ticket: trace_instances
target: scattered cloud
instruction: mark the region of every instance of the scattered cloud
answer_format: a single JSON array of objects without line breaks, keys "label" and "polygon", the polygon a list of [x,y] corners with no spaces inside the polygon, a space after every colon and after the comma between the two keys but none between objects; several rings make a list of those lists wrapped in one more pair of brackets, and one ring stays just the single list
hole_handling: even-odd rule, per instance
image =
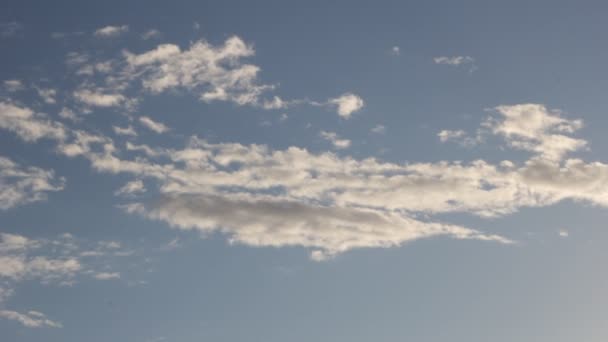
[{"label": "scattered cloud", "polygon": [[230,101],[240,105],[260,105],[260,94],[274,87],[266,85],[261,85],[256,82],[260,68],[254,65],[242,63],[240,59],[254,55],[254,49],[238,37],[234,36],[225,41],[222,46],[214,46],[205,41],[198,41],[194,43],[186,50],[181,50],[179,46],[171,44],[161,44],[156,49],[140,54],[124,52],[130,67],[135,72],[142,75],[142,84],[145,89],[154,93],[159,93],[172,88],[181,88],[200,91],[200,99],[206,102],[221,101]]},{"label": "scattered cloud", "polygon": [[11,79],[13,80],[5,80],[3,83],[5,89],[9,92],[16,92],[25,89],[24,85],[23,85],[22,81],[15,79]]},{"label": "scattered cloud", "polygon": [[[56,328],[62,327],[61,323],[57,322],[46,317],[43,313],[31,310],[24,313],[5,309],[6,304],[14,294],[16,288],[24,281],[36,281],[45,285],[71,286],[76,283],[79,277],[86,276],[100,280],[116,279],[120,278],[120,273],[111,271],[103,271],[96,269],[102,267],[107,268],[107,259],[117,253],[122,252],[121,245],[112,245],[113,241],[107,242],[96,250],[90,250],[90,243],[77,239],[70,234],[63,234],[54,239],[33,239],[21,235],[5,233],[0,233],[0,306],[4,309],[0,310],[0,319],[6,319],[15,321],[26,327],[33,328],[51,327]],[[108,253],[108,249],[112,251],[112,254]]]},{"label": "scattered cloud", "polygon": [[63,107],[59,113],[58,115],[62,118],[73,122],[77,122],[81,121],[81,118],[78,117],[74,111],[68,108],[64,107]]},{"label": "scattered cloud", "polygon": [[334,147],[338,149],[345,149],[351,146],[351,141],[347,139],[341,139],[337,134],[333,132],[321,131],[320,136],[324,139],[331,142]]},{"label": "scattered cloud", "polygon": [[126,127],[113,126],[112,128],[115,134],[123,136],[130,136],[134,137],[138,135],[137,133],[131,125],[130,125]]},{"label": "scattered cloud", "polygon": [[330,104],[337,106],[337,111],[340,116],[346,119],[350,118],[353,113],[359,111],[364,105],[364,101],[358,96],[354,94],[350,93],[346,93],[337,98],[331,99],[329,101]]},{"label": "scattered cloud", "polygon": [[439,137],[441,142],[447,142],[451,140],[461,138],[465,136],[466,132],[462,130],[443,130],[438,133],[438,137]]},{"label": "scattered cloud", "polygon": [[135,194],[142,193],[146,191],[143,181],[139,180],[135,180],[127,183],[124,186],[117,190],[114,194],[117,196],[130,196]]},{"label": "scattered cloud", "polygon": [[169,131],[169,127],[162,123],[155,121],[150,118],[146,116],[139,117],[139,121],[143,126],[156,133],[161,134],[166,132]]},{"label": "scattered cloud", "polygon": [[123,95],[116,93],[108,93],[110,94],[90,90],[86,89],[81,89],[74,92],[73,95],[75,99],[83,103],[91,106],[102,107],[110,107],[117,106],[123,103],[126,99]]},{"label": "scattered cloud", "polygon": [[150,29],[142,34],[141,37],[144,40],[156,39],[160,37],[161,36],[161,32],[158,30],[154,29]]},{"label": "scattered cloud", "polygon": [[460,66],[469,66],[469,72],[472,73],[477,70],[477,67],[474,58],[469,56],[453,56],[451,57],[444,56],[440,57],[435,57],[433,60],[435,64],[440,64],[457,67]]},{"label": "scattered cloud", "polygon": [[16,321],[26,327],[31,328],[51,327],[52,328],[61,328],[62,324],[58,322],[49,319],[42,313],[35,311],[30,311],[26,313],[20,313],[15,311],[7,310],[0,310],[0,318]]},{"label": "scattered cloud", "polygon": [[2,102],[0,99],[0,128],[10,131],[16,134],[26,141],[30,142],[45,138],[58,139],[60,140],[65,138],[67,134],[65,128],[62,124],[52,121],[44,114],[35,112],[29,108],[25,107],[21,107],[10,102]]},{"label": "scattered cloud", "polygon": [[94,276],[93,277],[98,280],[104,280],[119,279],[120,277],[120,273],[116,272],[101,272],[94,274]]},{"label": "scattered cloud", "polygon": [[94,33],[95,37],[107,38],[116,37],[128,32],[129,30],[129,26],[127,25],[124,25],[120,26],[106,26],[102,28],[97,29]]},{"label": "scattered cloud", "polygon": [[64,186],[64,179],[55,177],[54,172],[35,167],[24,167],[7,158],[0,156],[0,209],[4,210],[29,203],[46,200],[48,192],[53,192],[62,190]]},{"label": "scattered cloud", "polygon": [[552,160],[560,160],[565,154],[579,150],[587,146],[587,141],[568,136],[581,128],[583,124],[581,120],[570,120],[561,117],[562,111],[550,111],[544,105],[536,104],[520,104],[511,106],[499,106],[493,109],[500,117],[490,117],[483,125],[495,134],[503,136],[513,148],[539,153],[540,158]]},{"label": "scattered cloud", "polygon": [[43,100],[45,103],[50,104],[55,104],[56,102],[55,96],[57,95],[57,91],[55,89],[47,88],[40,88],[36,88],[38,94]]},{"label": "scattered cloud", "polygon": [[457,66],[467,64],[471,64],[475,62],[475,61],[472,57],[468,56],[453,56],[451,57],[443,56],[441,57],[436,57],[432,60],[437,64],[442,64],[446,65]]},{"label": "scattered cloud", "polygon": [[478,130],[475,136],[469,136],[465,131],[461,130],[441,130],[437,135],[442,143],[450,142],[454,142],[459,145],[465,147],[471,147],[475,146],[479,144],[483,141],[483,130]]}]

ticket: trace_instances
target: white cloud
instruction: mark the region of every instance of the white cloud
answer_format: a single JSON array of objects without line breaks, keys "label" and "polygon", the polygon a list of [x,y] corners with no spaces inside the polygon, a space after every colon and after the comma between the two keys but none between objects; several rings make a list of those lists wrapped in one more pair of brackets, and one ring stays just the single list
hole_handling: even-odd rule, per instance
[{"label": "white cloud", "polygon": [[454,56],[450,57],[444,56],[440,56],[442,57],[436,57],[432,60],[437,64],[442,64],[454,66],[457,66],[465,64],[472,64],[475,62],[474,58],[473,58],[469,56]]},{"label": "white cloud", "polygon": [[[96,170],[114,173],[125,172],[153,178],[160,182],[161,198],[148,203],[132,203],[124,206],[125,210],[150,218],[164,220],[173,226],[185,229],[197,229],[207,232],[218,230],[230,236],[230,241],[257,246],[303,246],[313,249],[315,255],[331,256],[354,248],[397,246],[411,240],[438,235],[505,242],[510,240],[493,235],[489,235],[467,228],[448,224],[420,221],[411,217],[408,213],[458,210],[451,203],[454,190],[467,184],[481,197],[468,205],[478,208],[488,201],[483,195],[489,190],[473,181],[457,181],[461,176],[445,170],[437,170],[438,175],[453,175],[443,181],[433,174],[425,178],[427,172],[396,164],[382,164],[372,160],[355,161],[349,158],[342,159],[330,153],[315,155],[294,147],[284,151],[269,151],[265,146],[232,144],[210,144],[195,138],[187,149],[164,152],[164,158],[171,158],[175,164],[165,165],[151,164],[141,161],[123,161],[107,154],[90,156]],[[426,199],[419,194],[433,191]],[[472,170],[461,171],[473,178]],[[275,195],[269,189],[281,189]],[[487,176],[479,170],[479,178]]]},{"label": "white cloud", "polygon": [[125,127],[125,128],[117,126],[113,126],[112,128],[115,134],[119,135],[128,136],[135,136],[139,135],[137,133],[132,126],[128,125],[130,126]]},{"label": "white cloud", "polygon": [[161,134],[166,132],[169,131],[169,127],[162,123],[155,121],[148,117],[144,116],[140,117],[139,116],[139,121],[143,126],[156,133]]},{"label": "white cloud", "polygon": [[347,139],[341,139],[337,134],[333,132],[321,131],[320,136],[324,139],[331,142],[334,147],[338,149],[344,149],[350,147],[351,143],[351,141]]},{"label": "white cloud", "polygon": [[161,32],[158,30],[154,29],[150,29],[142,34],[141,36],[143,40],[147,40],[159,38],[161,36]]},{"label": "white cloud", "polygon": [[[243,63],[240,59],[254,55],[254,49],[238,37],[234,36],[225,41],[222,46],[214,46],[205,41],[198,41],[194,43],[186,50],[182,51],[177,45],[169,44],[161,44],[156,49],[137,55],[125,51],[125,55],[133,73],[140,74],[143,79],[142,84],[144,88],[154,93],[159,93],[172,88],[183,88],[199,92],[201,100],[206,102],[219,101],[230,101],[240,105],[262,105],[259,98],[263,92],[272,88],[272,86],[257,84],[257,75],[260,68],[254,65]],[[276,106],[276,102],[269,102],[269,105]]]},{"label": "white cloud", "polygon": [[537,104],[521,104],[510,106],[498,106],[493,110],[501,116],[498,118],[489,118],[483,125],[488,128],[495,134],[502,135],[512,147],[537,153],[543,158],[553,160],[559,160],[566,154],[586,147],[587,142],[581,139],[572,138],[566,135],[573,133],[582,127],[582,120],[569,120],[561,117],[561,111],[549,111],[545,106]]},{"label": "white cloud", "polygon": [[139,193],[145,192],[146,190],[143,181],[139,180],[134,180],[136,181],[132,181],[128,182],[114,193],[117,196],[126,196],[133,195]]},{"label": "white cloud", "polygon": [[313,248],[312,256],[321,254],[327,257],[355,248],[368,247],[383,247],[398,246],[408,241],[424,237],[447,234],[457,238],[485,238],[498,240],[498,237],[486,237],[478,233],[462,227],[421,222],[395,214],[371,210],[322,206],[288,201],[228,195],[218,196],[175,194],[164,198],[155,206],[146,207],[136,204],[125,207],[130,212],[136,212],[150,218],[164,220],[177,227],[184,229],[196,228],[208,232],[218,229],[223,232],[230,235],[230,242],[257,246],[300,246]]},{"label": "white cloud", "polygon": [[462,130],[443,130],[438,133],[438,137],[439,137],[441,142],[446,142],[455,139],[463,137],[466,135],[466,132]]},{"label": "white cloud", "polygon": [[354,94],[350,93],[346,93],[337,98],[330,99],[328,103],[332,104],[337,106],[337,111],[340,116],[346,119],[350,118],[353,113],[360,110],[364,105],[364,101],[358,96]]},{"label": "white cloud", "polygon": [[61,328],[62,324],[58,322],[49,319],[42,313],[35,311],[30,311],[27,313],[20,313],[15,311],[7,310],[0,310],[0,318],[17,321],[24,326],[30,328],[39,328],[44,327]]},{"label": "white cloud", "polygon": [[120,277],[120,273],[116,272],[101,272],[94,274],[93,278],[100,280],[104,280],[119,279]]},{"label": "white cloud", "polygon": [[121,25],[123,26],[107,26],[99,29],[94,32],[94,36],[105,38],[116,37],[129,31],[129,26],[125,25]]},{"label": "white cloud", "polygon": [[43,138],[48,138],[61,140],[65,138],[67,133],[63,125],[59,123],[49,120],[46,115],[39,113],[34,113],[34,111],[26,107],[20,107],[9,102],[4,102],[0,101],[0,128],[11,131],[26,141],[31,142]]},{"label": "white cloud", "polygon": [[59,113],[59,116],[64,119],[69,120],[73,122],[77,122],[81,120],[82,119],[78,117],[74,111],[68,108],[64,107],[64,109],[63,107]]},{"label": "white cloud", "polygon": [[396,56],[400,55],[400,47],[398,46],[393,46],[391,49],[391,54],[395,55]]},{"label": "white cloud", "polygon": [[[312,249],[311,257],[331,256],[355,248],[396,246],[415,239],[439,235],[508,242],[506,238],[451,224],[415,219],[444,213],[462,212],[484,217],[497,217],[513,213],[524,207],[543,207],[569,198],[608,207],[608,165],[597,162],[587,163],[577,159],[558,160],[544,157],[545,151],[533,149],[531,158],[521,163],[503,161],[496,165],[480,160],[468,163],[450,162],[396,164],[379,162],[373,158],[358,160],[329,153],[313,154],[295,147],[284,150],[270,150],[265,145],[211,144],[194,137],[189,146],[180,150],[164,150],[147,147],[152,153],[140,150],[154,159],[170,159],[172,163],[158,164],[140,159],[122,160],[108,153],[90,156],[93,167],[99,171],[115,173],[129,173],[140,177],[150,177],[158,181],[161,197],[149,203],[131,203],[124,206],[125,210],[168,222],[172,226],[184,229],[196,229],[208,232],[217,230],[226,234],[232,242],[258,246],[303,246]],[[573,124],[572,120],[558,119],[555,112],[547,111],[548,122],[560,122],[559,130],[572,132],[581,124]],[[491,135],[495,128],[513,125],[503,116],[489,121],[487,128]],[[498,128],[496,134],[503,135],[504,128]],[[506,107],[496,113],[507,112]]]},{"label": "white cloud", "polygon": [[55,96],[57,95],[57,91],[55,89],[47,88],[39,88],[37,87],[36,89],[38,93],[38,95],[42,98],[45,103],[50,104],[55,104],[56,102]]},{"label": "white cloud", "polygon": [[[111,255],[106,251],[111,250],[114,255],[122,251],[119,243],[116,247],[116,242],[107,242],[99,247],[94,253],[89,253],[89,247],[86,242],[75,238],[70,234],[64,234],[55,239],[34,239],[14,234],[0,233],[0,308],[0,319],[14,320],[29,328],[51,327],[60,328],[61,324],[47,318],[45,314],[31,310],[24,313],[4,308],[21,283],[27,281],[36,281],[45,285],[55,284],[61,286],[70,286],[74,284],[79,276],[88,275],[95,279],[101,280],[116,279],[120,278],[120,273],[106,270],[102,271],[96,269],[106,263],[103,261]],[[86,257],[88,261],[98,261],[95,263],[89,264],[82,262],[81,257]]]},{"label": "white cloud", "polygon": [[116,93],[111,93],[109,94],[96,91],[92,91],[87,89],[80,89],[73,93],[75,99],[81,102],[92,106],[103,107],[109,107],[118,106],[126,100],[124,96],[120,94]]},{"label": "white cloud", "polygon": [[14,162],[7,158],[0,156],[0,209],[6,210],[21,205],[44,200],[47,198],[47,193],[62,190],[64,185],[64,179],[56,179],[53,172],[34,167],[24,167]]},{"label": "white cloud", "polygon": [[16,92],[24,89],[25,88],[21,80],[13,79],[11,80],[5,80],[3,83],[5,89],[9,92]]}]

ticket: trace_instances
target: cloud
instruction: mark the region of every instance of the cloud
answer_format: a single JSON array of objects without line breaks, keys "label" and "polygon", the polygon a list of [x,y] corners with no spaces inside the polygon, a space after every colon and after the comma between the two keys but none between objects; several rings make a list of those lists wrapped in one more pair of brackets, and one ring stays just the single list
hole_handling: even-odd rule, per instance
[{"label": "cloud", "polygon": [[493,110],[501,116],[498,118],[490,117],[483,125],[495,134],[503,136],[512,147],[537,153],[543,158],[553,160],[559,160],[567,153],[576,151],[587,146],[587,141],[566,136],[582,128],[582,120],[569,120],[561,117],[561,111],[549,111],[544,105],[536,104],[520,104],[511,106],[498,106]]},{"label": "cloud", "polygon": [[[232,144],[209,144],[195,138],[187,149],[158,152],[175,162],[168,165],[151,164],[141,161],[123,161],[111,155],[92,155],[93,166],[99,171],[114,173],[124,172],[155,178],[160,184],[161,198],[145,203],[133,202],[122,207],[126,210],[153,219],[163,220],[176,227],[207,232],[218,230],[230,236],[230,241],[256,246],[301,246],[310,248],[328,257],[355,248],[396,246],[415,239],[439,235],[495,241],[509,243],[508,239],[455,225],[416,220],[406,213],[442,211],[450,211],[450,198],[444,198],[459,178],[442,180],[432,176],[424,180],[425,171],[412,172],[407,166],[378,163],[372,159],[357,161],[347,158],[342,159],[330,153],[315,155],[294,147],[284,151],[270,151],[265,146]],[[420,192],[434,191],[436,197],[420,200]],[[487,201],[481,197],[476,205],[481,205]],[[446,205],[437,204],[442,195]],[[454,172],[436,171],[443,176]],[[472,188],[481,187],[470,182]],[[478,192],[489,191],[483,187]]]},{"label": "cloud", "polygon": [[5,89],[9,92],[16,92],[24,89],[25,88],[21,80],[13,79],[11,80],[5,80],[3,83]]},{"label": "cloud", "polygon": [[446,142],[455,139],[460,138],[466,135],[466,132],[462,130],[443,130],[439,133],[438,134],[438,138],[439,136],[441,142]]},{"label": "cloud", "polygon": [[139,117],[139,121],[143,126],[156,133],[161,134],[166,132],[169,131],[169,127],[162,123],[155,121],[150,118],[146,116]]},{"label": "cloud", "polygon": [[138,135],[137,133],[132,126],[128,125],[130,126],[123,128],[124,127],[114,126],[112,128],[115,134],[125,136],[133,136],[133,137]]},{"label": "cloud", "polygon": [[48,192],[61,191],[64,186],[64,179],[57,179],[52,171],[44,170],[40,168],[32,167],[24,167],[14,162],[7,158],[0,156],[0,209],[5,210],[18,206],[34,202],[46,200]]},{"label": "cloud", "polygon": [[58,139],[60,140],[65,138],[67,134],[64,126],[59,123],[49,120],[46,115],[39,113],[34,113],[34,111],[26,107],[21,107],[9,102],[4,102],[0,101],[0,128],[13,132],[26,141],[31,142],[44,138]]},{"label": "cloud", "polygon": [[15,311],[7,310],[0,310],[0,318],[17,321],[24,326],[30,328],[39,328],[44,327],[61,328],[62,324],[58,322],[49,319],[42,313],[35,311],[30,311],[26,313],[20,313]]},{"label": "cloud", "polygon": [[437,64],[442,64],[446,65],[457,66],[467,64],[472,64],[475,62],[474,58],[473,58],[469,56],[454,56],[450,57],[444,56],[440,56],[442,57],[437,57],[433,58],[434,63]]},{"label": "cloud", "polygon": [[99,29],[94,32],[94,36],[104,38],[116,37],[123,34],[128,32],[129,30],[129,26],[125,25],[121,25],[123,26],[107,26]]},{"label": "cloud", "polygon": [[328,103],[337,106],[337,111],[340,116],[346,119],[350,118],[353,113],[360,110],[364,105],[364,101],[358,96],[354,94],[350,93],[346,93],[337,98],[330,99]]},{"label": "cloud", "polygon": [[143,78],[142,84],[144,88],[154,93],[159,93],[172,88],[181,88],[200,91],[200,99],[206,102],[219,101],[230,101],[240,105],[260,105],[259,97],[263,92],[273,88],[270,86],[257,84],[257,75],[260,68],[254,65],[242,63],[240,59],[254,55],[254,49],[238,37],[234,36],[225,41],[222,46],[214,46],[205,41],[198,41],[194,43],[186,50],[182,51],[177,45],[169,44],[159,45],[156,49],[140,54],[124,53],[131,68]]},{"label": "cloud", "polygon": [[[316,154],[294,146],[284,150],[274,150],[262,145],[244,145],[236,143],[210,143],[194,136],[184,149],[169,149],[126,143],[129,152],[127,160],[109,138],[80,131],[71,131],[68,139],[58,141],[58,151],[68,156],[83,156],[90,161],[92,168],[100,172],[129,174],[137,180],[152,179],[159,197],[148,202],[133,201],[124,205],[124,209],[151,219],[158,219],[180,228],[223,232],[231,241],[254,246],[300,246],[310,249],[312,258],[330,257],[354,248],[397,246],[415,239],[441,235],[510,243],[508,238],[470,228],[437,221],[435,215],[449,213],[466,213],[483,217],[499,217],[513,213],[524,207],[542,207],[569,199],[608,207],[608,165],[598,162],[589,163],[566,156],[578,149],[557,147],[544,143],[558,134],[570,139],[583,122],[563,118],[561,112],[547,109],[543,105],[523,104],[510,106],[499,106],[490,111],[491,116],[481,124],[480,130],[504,138],[508,146],[529,151],[531,158],[518,162],[506,160],[496,164],[477,159],[468,163],[445,161],[405,164],[381,162],[371,158],[359,160],[327,152]],[[230,215],[221,212],[222,208],[231,208]]]},{"label": "cloud", "polygon": [[400,47],[398,46],[393,46],[391,49],[391,54],[396,56],[400,55],[401,51],[400,53]]},{"label": "cloud", "polygon": [[[75,238],[70,234],[64,234],[54,239],[34,239],[15,234],[0,233],[0,305],[3,309],[0,313],[0,319],[14,320],[26,327],[33,328],[51,327],[56,328],[62,327],[61,323],[48,319],[45,314],[31,310],[24,313],[8,309],[4,309],[5,305],[14,294],[16,289],[21,283],[34,281],[47,285],[55,284],[61,286],[72,286],[80,276],[89,275],[94,279],[103,280],[120,278],[120,274],[116,272],[96,270],[107,262],[107,258],[122,252],[121,245],[114,246],[115,242],[105,242],[90,254],[90,243]],[[82,258],[87,258],[86,264]]]},{"label": "cloud", "polygon": [[328,207],[282,200],[265,199],[228,195],[219,196],[209,195],[174,194],[163,198],[154,205],[147,208],[140,204],[132,204],[126,207],[127,211],[139,213],[150,218],[163,220],[177,227],[184,229],[196,228],[208,232],[219,230],[229,235],[231,243],[240,243],[252,246],[270,246],[274,247],[299,246],[313,248],[311,256],[317,260],[323,259],[354,248],[367,247],[387,247],[400,245],[404,242],[424,237],[447,234],[459,238],[474,238],[501,239],[497,237],[486,237],[463,227],[419,222],[396,214],[350,208]]},{"label": "cloud", "polygon": [[73,95],[75,99],[85,104],[93,106],[102,107],[110,107],[117,106],[124,102],[126,99],[123,95],[116,93],[111,93],[109,94],[96,91],[92,91],[87,89],[81,89],[74,92]]},{"label": "cloud", "polygon": [[465,131],[461,130],[441,130],[437,135],[442,143],[450,142],[454,142],[461,146],[466,147],[471,147],[477,145],[483,141],[483,131],[479,130],[475,136],[469,136]]},{"label": "cloud", "polygon": [[68,108],[64,107],[63,107],[59,113],[59,116],[64,119],[69,120],[73,122],[77,122],[81,121],[81,118],[78,117],[74,111]]},{"label": "cloud", "polygon": [[57,95],[57,91],[55,89],[45,88],[36,88],[38,95],[42,98],[45,103],[50,104],[55,104],[56,102],[55,96]]},{"label": "cloud", "polygon": [[154,29],[150,29],[142,34],[141,37],[143,40],[147,40],[159,38],[161,36],[161,32],[158,30]]},{"label": "cloud", "polygon": [[340,139],[340,138],[337,134],[333,132],[321,131],[320,136],[324,139],[331,142],[334,147],[338,149],[344,149],[350,147],[351,143],[351,141],[347,139]]},{"label": "cloud", "polygon": [[104,280],[119,279],[120,277],[120,273],[116,272],[98,272],[100,273],[96,273],[93,277],[98,280]]},{"label": "cloud", "polygon": [[115,192],[114,194],[117,196],[127,196],[139,193],[145,192],[146,190],[144,183],[140,180],[134,180],[136,181],[131,181],[127,183],[122,187]]}]

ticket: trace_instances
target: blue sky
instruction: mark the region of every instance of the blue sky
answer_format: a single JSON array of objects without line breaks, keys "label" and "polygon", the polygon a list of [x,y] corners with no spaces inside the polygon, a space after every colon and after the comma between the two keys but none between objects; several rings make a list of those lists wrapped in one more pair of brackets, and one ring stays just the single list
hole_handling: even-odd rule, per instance
[{"label": "blue sky", "polygon": [[607,300],[602,294],[608,282],[602,268],[607,252],[608,163],[603,153],[608,141],[605,118],[606,6],[598,2],[494,1],[345,2],[225,1],[52,2],[4,1],[0,6],[0,334],[3,341],[335,341],[606,341]]}]

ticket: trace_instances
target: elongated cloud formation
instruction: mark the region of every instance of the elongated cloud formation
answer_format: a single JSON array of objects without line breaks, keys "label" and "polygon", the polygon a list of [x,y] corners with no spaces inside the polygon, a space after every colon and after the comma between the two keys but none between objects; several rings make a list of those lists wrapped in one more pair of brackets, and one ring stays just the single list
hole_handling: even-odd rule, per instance
[{"label": "elongated cloud formation", "polygon": [[[476,160],[468,163],[445,161],[403,164],[382,162],[372,158],[359,160],[327,152],[315,154],[297,147],[274,151],[263,145],[244,145],[236,143],[210,143],[194,136],[184,149],[166,149],[127,142],[125,148],[133,154],[126,159],[110,138],[80,130],[66,130],[65,136],[48,135],[57,142],[57,152],[70,157],[82,156],[89,160],[93,168],[101,172],[131,174],[139,187],[141,180],[152,179],[159,189],[149,189],[159,194],[156,200],[130,200],[122,206],[126,211],[161,220],[181,229],[196,229],[203,232],[222,231],[232,242],[258,246],[303,246],[311,249],[311,257],[319,260],[356,248],[397,246],[415,239],[440,235],[509,243],[510,239],[466,227],[434,221],[433,215],[445,213],[462,212],[483,217],[496,217],[513,213],[523,207],[538,207],[551,205],[565,199],[573,199],[608,207],[608,165],[598,162],[589,163],[566,156],[585,147],[586,141],[573,136],[582,125],[582,121],[563,118],[562,113],[538,104],[521,104],[494,108],[489,118],[482,123],[476,134],[490,134],[504,138],[508,146],[530,152],[530,158],[522,162],[505,160],[497,164]],[[48,119],[41,117],[29,117],[27,122],[37,125]],[[459,138],[466,137],[466,131],[445,131],[458,133]],[[27,142],[29,135],[13,130]],[[439,136],[450,137],[454,135],[447,133]]]}]

